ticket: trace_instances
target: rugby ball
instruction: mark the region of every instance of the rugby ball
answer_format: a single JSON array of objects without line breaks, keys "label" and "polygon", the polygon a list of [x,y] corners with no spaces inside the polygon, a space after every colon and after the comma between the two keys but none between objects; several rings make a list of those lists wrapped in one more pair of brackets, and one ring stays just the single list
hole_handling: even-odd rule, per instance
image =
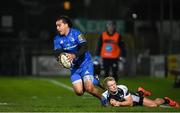
[{"label": "rugby ball", "polygon": [[72,65],[72,61],[69,61],[68,58],[67,53],[64,53],[64,52],[60,54],[60,59],[61,63],[64,68],[70,69]]}]

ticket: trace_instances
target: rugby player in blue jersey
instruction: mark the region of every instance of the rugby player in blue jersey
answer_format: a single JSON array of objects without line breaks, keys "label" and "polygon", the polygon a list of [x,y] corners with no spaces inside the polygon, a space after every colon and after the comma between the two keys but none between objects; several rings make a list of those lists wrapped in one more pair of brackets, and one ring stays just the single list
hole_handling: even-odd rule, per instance
[{"label": "rugby player in blue jersey", "polygon": [[68,60],[73,62],[73,65],[70,70],[71,72],[71,81],[73,85],[73,88],[76,94],[79,96],[83,95],[85,91],[96,97],[100,99],[103,106],[104,102],[102,96],[95,86],[99,84],[99,82],[95,76],[94,75],[94,71],[93,64],[91,58],[91,56],[87,49],[87,42],[83,34],[78,30],[74,28],[73,27],[72,21],[66,16],[61,16],[57,18],[56,23],[56,28],[58,32],[58,33],[54,38],[54,50],[57,58],[60,53],[64,52],[68,53]]}]

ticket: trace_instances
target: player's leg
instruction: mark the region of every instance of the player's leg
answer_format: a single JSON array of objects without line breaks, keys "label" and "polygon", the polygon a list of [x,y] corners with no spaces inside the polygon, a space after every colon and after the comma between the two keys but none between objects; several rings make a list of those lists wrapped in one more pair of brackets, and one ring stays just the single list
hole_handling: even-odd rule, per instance
[{"label": "player's leg", "polygon": [[83,83],[81,76],[79,74],[79,70],[74,71],[76,70],[72,70],[71,72],[72,76],[71,74],[71,80],[73,87],[74,90],[77,95],[80,96],[84,94],[84,90]]},{"label": "player's leg", "polygon": [[102,96],[98,90],[93,84],[92,79],[91,78],[93,77],[91,77],[87,75],[88,76],[84,76],[83,78],[85,91],[86,91],[92,95],[100,99],[101,99]]},{"label": "player's leg", "polygon": [[154,100],[149,99],[145,97],[144,98],[144,93],[141,91],[139,91],[135,93],[132,92],[131,95],[133,99],[133,105],[142,105],[148,107],[157,107],[157,105],[154,101]]},{"label": "player's leg", "polygon": [[161,98],[157,98],[154,100],[157,105],[160,105],[165,103],[165,99]]},{"label": "player's leg", "polygon": [[140,105],[142,106],[143,104],[143,100],[144,98],[143,93],[139,92],[131,92],[131,94],[133,101],[133,106]]},{"label": "player's leg", "polygon": [[99,81],[96,79],[95,79],[93,71],[94,71],[93,64],[91,63],[87,63],[89,64],[84,65],[82,69],[81,75],[84,85],[85,91],[86,91],[96,97],[100,99],[101,99],[102,96],[99,91],[95,88],[94,84],[99,84]]},{"label": "player's leg", "polygon": [[172,99],[168,97],[164,97],[163,99],[165,100],[165,104],[166,103],[170,106],[177,108],[179,108],[179,103],[174,100],[172,100]]},{"label": "player's leg", "polygon": [[99,62],[97,61],[93,61],[94,73],[94,79],[93,83],[94,85],[99,87],[104,90],[105,90],[105,89],[101,83],[100,80],[99,75],[100,77],[101,67],[101,66]]},{"label": "player's leg", "polygon": [[73,83],[73,88],[76,94],[76,95],[80,96],[84,94],[83,86],[82,82],[76,82],[78,83]]},{"label": "player's leg", "polygon": [[146,90],[142,87],[138,87],[137,91],[140,92],[144,93],[143,94],[143,96],[150,96],[152,94],[151,91]]},{"label": "player's leg", "polygon": [[150,107],[157,107],[157,103],[155,101],[148,98],[144,97],[143,102],[143,106]]},{"label": "player's leg", "polygon": [[103,90],[105,90],[105,89],[101,83],[99,79],[98,75],[94,75],[93,85],[96,86],[97,86]]},{"label": "player's leg", "polygon": [[95,78],[93,74],[94,74],[93,71],[94,71],[93,68],[93,64],[91,63],[89,63],[83,66],[81,75],[84,85],[85,91],[86,91],[92,95],[98,98],[99,99],[100,99],[102,105],[105,106],[107,105],[107,100],[104,98],[103,97],[99,91],[98,90],[93,83],[94,83],[94,78]]},{"label": "player's leg", "polygon": [[165,104],[169,104],[167,105],[177,108],[179,108],[179,106],[178,102],[177,102],[173,100],[168,97],[163,97],[165,98],[157,98],[153,101],[155,101],[157,105]]}]

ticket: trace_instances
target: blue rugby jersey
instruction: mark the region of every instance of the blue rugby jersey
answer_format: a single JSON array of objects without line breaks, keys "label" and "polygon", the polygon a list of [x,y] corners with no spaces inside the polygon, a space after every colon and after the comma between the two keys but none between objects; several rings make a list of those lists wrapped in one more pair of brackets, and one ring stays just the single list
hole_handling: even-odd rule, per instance
[{"label": "blue rugby jersey", "polygon": [[[61,35],[59,35],[59,34],[54,37],[54,50],[63,50],[64,52],[76,54],[78,51],[78,45],[83,44],[81,43],[86,43],[86,40],[83,35],[79,30],[71,28],[70,31],[67,36]],[[81,67],[86,64],[86,63],[91,62],[91,56],[89,52],[87,50],[83,55],[76,58],[73,62],[74,66],[71,68],[77,67],[75,68]]]}]

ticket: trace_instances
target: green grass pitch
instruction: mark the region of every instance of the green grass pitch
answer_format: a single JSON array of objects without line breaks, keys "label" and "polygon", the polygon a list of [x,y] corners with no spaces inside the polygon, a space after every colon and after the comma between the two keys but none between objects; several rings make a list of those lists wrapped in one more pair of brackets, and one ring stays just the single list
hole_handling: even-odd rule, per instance
[{"label": "green grass pitch", "polygon": [[[51,77],[43,78],[37,77],[39,78],[33,77],[0,77],[0,112],[121,112],[155,112],[180,112],[180,109],[168,108],[160,107],[154,108],[150,108],[138,106],[132,107],[101,107],[99,100],[92,96],[86,94],[82,96],[76,96],[74,92],[72,91],[70,82],[69,77]],[[127,85],[130,90],[135,91],[139,86],[143,86],[143,87],[152,91],[152,96],[149,98],[161,97],[168,96],[180,102],[180,88],[173,88],[173,82],[172,80],[156,78],[140,76],[138,77],[122,77],[118,83]],[[51,82],[56,80],[56,83]]]}]

